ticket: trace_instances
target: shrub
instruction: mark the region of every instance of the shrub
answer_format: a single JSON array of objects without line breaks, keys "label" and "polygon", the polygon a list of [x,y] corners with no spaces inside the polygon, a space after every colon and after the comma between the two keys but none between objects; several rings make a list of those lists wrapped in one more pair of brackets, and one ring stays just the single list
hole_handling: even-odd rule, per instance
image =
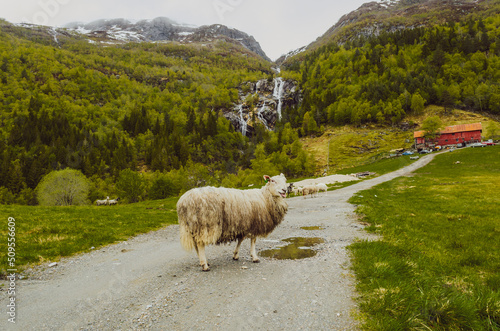
[{"label": "shrub", "polygon": [[58,206],[81,205],[88,204],[89,182],[87,178],[78,170],[70,169],[64,169],[66,170],[54,171],[43,177],[36,189],[36,195],[40,205],[49,206]]},{"label": "shrub", "polygon": [[164,176],[155,179],[153,182],[149,192],[149,198],[153,200],[164,199],[168,197],[176,195],[175,194],[175,188],[173,182],[169,179]]},{"label": "shrub", "polygon": [[4,187],[0,187],[0,204],[7,205],[14,204],[15,202],[15,196],[8,188]]},{"label": "shrub", "polygon": [[24,188],[19,194],[19,195],[17,199],[17,203],[23,205],[30,205],[32,206],[37,204],[37,202],[36,195],[34,190],[30,188]]},{"label": "shrub", "polygon": [[145,183],[142,175],[130,169],[125,169],[120,172],[116,185],[117,191],[120,197],[125,199],[131,203],[137,202],[141,200],[145,190]]}]

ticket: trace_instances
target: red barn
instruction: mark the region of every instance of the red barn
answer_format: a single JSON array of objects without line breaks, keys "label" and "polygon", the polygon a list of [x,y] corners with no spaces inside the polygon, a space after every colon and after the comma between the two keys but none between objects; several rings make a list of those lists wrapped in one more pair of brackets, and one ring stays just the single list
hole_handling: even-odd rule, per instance
[{"label": "red barn", "polygon": [[441,131],[434,141],[426,141],[424,135],[424,131],[415,131],[414,133],[415,145],[421,144],[430,143],[443,146],[450,145],[454,145],[460,143],[465,143],[469,144],[475,142],[481,142],[482,127],[482,123],[474,123],[472,124],[466,124],[450,126]]}]

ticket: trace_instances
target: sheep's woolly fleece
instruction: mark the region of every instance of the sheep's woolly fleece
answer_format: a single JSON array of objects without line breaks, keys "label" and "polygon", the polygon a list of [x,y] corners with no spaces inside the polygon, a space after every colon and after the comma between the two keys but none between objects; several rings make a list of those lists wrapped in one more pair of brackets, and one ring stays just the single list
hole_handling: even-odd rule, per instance
[{"label": "sheep's woolly fleece", "polygon": [[309,185],[313,185],[321,183],[329,184],[333,184],[339,182],[344,182],[348,181],[359,180],[360,179],[356,177],[351,175],[331,175],[329,176],[321,177],[303,180],[298,182],[293,183],[295,187],[300,186],[304,187]]}]

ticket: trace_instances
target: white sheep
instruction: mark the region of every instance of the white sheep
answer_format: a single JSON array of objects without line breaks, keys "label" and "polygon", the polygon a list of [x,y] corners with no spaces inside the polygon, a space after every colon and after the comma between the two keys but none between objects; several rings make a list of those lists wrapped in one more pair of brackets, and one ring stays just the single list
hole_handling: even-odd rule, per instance
[{"label": "white sheep", "polygon": [[104,205],[110,204],[109,203],[109,196],[104,200],[96,200],[95,202],[97,206]]},{"label": "white sheep", "polygon": [[327,194],[327,192],[328,188],[326,184],[324,183],[320,183],[316,185],[318,189],[318,195],[319,193],[319,192],[324,191],[326,196]]},{"label": "white sheep", "polygon": [[108,204],[111,205],[116,205],[118,202],[119,198],[115,199],[113,199],[108,201]]},{"label": "white sheep", "polygon": [[306,196],[310,194],[312,198],[313,197],[314,197],[316,193],[317,196],[318,191],[318,187],[315,185],[308,185],[310,186],[305,186],[303,189],[303,195],[305,199],[306,197]]},{"label": "white sheep", "polygon": [[302,195],[303,189],[303,187],[299,186],[295,187],[292,190],[292,192],[295,196]]},{"label": "white sheep", "polygon": [[239,249],[242,242],[247,237],[251,239],[251,256],[254,263],[260,262],[255,250],[256,237],[267,237],[283,220],[289,206],[285,200],[287,188],[285,175],[271,177],[263,176],[267,183],[260,189],[241,190],[225,188],[205,187],[192,189],[184,194],[178,201],[177,210],[180,228],[180,241],[184,249],[191,251],[194,247],[197,252],[203,271],[210,271],[205,254],[205,245],[227,243],[238,240],[233,256],[234,261],[239,259]]},{"label": "white sheep", "polygon": [[303,193],[303,188],[305,187],[299,186],[298,189],[298,193],[297,191],[298,195],[302,195]]}]

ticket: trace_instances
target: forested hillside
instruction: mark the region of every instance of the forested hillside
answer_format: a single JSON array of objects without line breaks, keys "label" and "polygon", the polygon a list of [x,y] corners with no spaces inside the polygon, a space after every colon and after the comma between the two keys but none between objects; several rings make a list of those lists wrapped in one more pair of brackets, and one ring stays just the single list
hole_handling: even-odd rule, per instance
[{"label": "forested hillside", "polygon": [[466,110],[500,114],[500,4],[486,11],[472,14],[457,22],[451,21],[446,24],[384,32],[369,37],[359,36],[341,44],[333,42],[318,48],[298,55],[285,63],[287,74],[300,80],[304,95],[304,100],[297,114],[288,114],[295,128],[303,125],[304,115],[313,117],[318,127],[322,124],[342,125],[347,124],[357,125],[369,122],[387,125],[395,125],[404,120],[407,114],[418,113],[428,104],[442,105],[449,110],[455,107]]},{"label": "forested hillside", "polygon": [[[239,170],[248,169],[257,155],[262,162],[272,157],[282,159],[277,169],[273,166],[269,171],[282,171],[292,175],[289,163],[293,161],[293,173],[311,173],[312,168],[298,143],[292,146],[295,140],[292,132],[282,135],[284,128],[279,129],[280,133],[266,132],[250,140],[234,130],[229,121],[219,115],[222,109],[229,108],[238,100],[238,87],[244,82],[272,77],[271,64],[240,46],[220,41],[209,44],[180,45],[175,43],[135,43],[115,45],[89,43],[86,39],[68,34],[53,34],[51,28],[35,27],[30,29],[2,22],[0,29],[0,194],[5,202],[33,203],[33,190],[44,175],[53,170],[68,168],[81,170],[86,177],[93,178],[95,197],[115,193],[113,184],[123,169],[153,172],[177,172],[169,178],[187,177],[183,183],[176,182],[172,194],[205,183],[218,185],[227,174],[237,174]],[[227,186],[242,184],[226,182]]]}]

